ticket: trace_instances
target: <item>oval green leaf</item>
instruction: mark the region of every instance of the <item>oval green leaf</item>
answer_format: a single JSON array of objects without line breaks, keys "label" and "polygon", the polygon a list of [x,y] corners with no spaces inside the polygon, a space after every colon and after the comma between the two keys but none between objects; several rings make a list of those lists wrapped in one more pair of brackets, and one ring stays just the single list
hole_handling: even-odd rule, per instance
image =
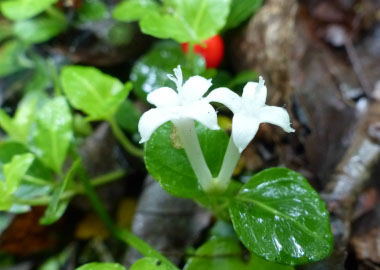
[{"label": "oval green leaf", "polygon": [[29,168],[34,160],[34,156],[30,153],[18,155],[13,156],[12,160],[8,163],[3,166],[4,181],[0,181],[0,210],[7,210],[11,207],[12,203],[11,196],[16,190],[21,182],[22,178]]},{"label": "oval green leaf", "polygon": [[109,75],[103,73],[97,69],[92,67],[76,66],[67,66],[62,69],[61,80],[64,91],[71,105],[77,109],[81,110],[88,114],[91,120],[105,120],[113,117],[119,106],[125,99],[133,86],[129,83],[124,86],[119,80]]},{"label": "oval green leaf", "polygon": [[[173,146],[171,138],[172,127],[172,123],[168,122],[155,131],[145,146],[145,160],[146,166],[150,174],[160,183],[164,190],[176,196],[193,198],[202,196],[203,194],[200,186],[183,149],[177,149]],[[210,170],[214,177],[218,175],[228,143],[228,137],[224,131],[220,130],[215,131],[207,128],[200,124],[196,124],[196,129],[201,147],[203,153]]]},{"label": "oval green leaf", "polygon": [[256,11],[261,7],[263,1],[261,0],[232,0],[231,5],[231,9],[227,19],[227,23],[226,24],[225,29],[228,29],[233,28],[237,26],[242,22],[250,17]]},{"label": "oval green leaf", "polygon": [[22,69],[23,69],[23,67],[20,62],[18,58],[22,57],[25,52],[25,48],[23,44],[20,42],[15,40],[11,40],[6,42],[0,47],[0,78],[9,75]]},{"label": "oval green leaf", "polygon": [[205,243],[199,248],[195,252],[194,256],[189,259],[186,264],[184,270],[235,270],[294,270],[294,267],[281,265],[272,262],[266,261],[252,254],[249,259],[244,254],[239,241],[234,237],[213,237]]},{"label": "oval green leaf", "polygon": [[189,259],[186,264],[183,270],[228,270],[232,269],[247,270],[253,269],[251,264],[243,260],[243,256],[241,247],[239,242],[237,239],[229,237],[216,237],[209,240],[196,250],[194,256]]},{"label": "oval green leaf", "polygon": [[159,260],[159,259],[148,257],[137,260],[131,267],[130,270],[178,270],[178,269]]},{"label": "oval green leaf", "polygon": [[37,0],[39,1],[33,0],[5,0],[0,3],[0,9],[4,16],[12,20],[22,20],[30,18],[42,12],[53,4],[59,0]]},{"label": "oval green leaf", "polygon": [[297,173],[285,168],[273,168],[262,171],[251,178],[242,188],[230,205],[230,214],[236,232],[243,243],[250,251],[268,260],[290,265],[302,264],[320,260],[329,255],[333,245],[333,240],[329,220],[329,214],[323,202],[316,191],[312,188],[304,177]]},{"label": "oval green leaf", "polygon": [[15,36],[24,42],[29,44],[45,42],[54,37],[60,33],[65,29],[67,25],[63,22],[52,17],[44,16],[33,19],[25,20],[16,22],[13,29]]},{"label": "oval green leaf", "polygon": [[72,126],[72,119],[71,112],[65,98],[61,97],[56,97],[45,104],[37,116],[37,126],[35,131],[33,140],[34,140],[33,150],[46,166],[52,169],[57,173],[61,173],[61,168],[66,156],[73,135]]},{"label": "oval green leaf", "polygon": [[93,262],[95,263],[89,263],[84,265],[80,267],[75,269],[76,270],[125,270],[127,269],[123,266],[117,263],[99,263]]},{"label": "oval green leaf", "polygon": [[130,22],[134,21],[139,20],[160,8],[159,4],[154,0],[126,0],[117,5],[113,11],[113,17],[117,20],[126,22]]},{"label": "oval green leaf", "polygon": [[199,43],[217,34],[224,26],[229,12],[230,4],[230,0],[178,0],[174,1],[165,1],[170,3],[170,5],[165,5],[165,10],[170,11],[166,13],[158,12],[150,13],[149,16],[145,16],[141,19],[140,24],[142,32],[160,38],[164,39],[168,38],[173,39],[180,43],[187,42]]}]

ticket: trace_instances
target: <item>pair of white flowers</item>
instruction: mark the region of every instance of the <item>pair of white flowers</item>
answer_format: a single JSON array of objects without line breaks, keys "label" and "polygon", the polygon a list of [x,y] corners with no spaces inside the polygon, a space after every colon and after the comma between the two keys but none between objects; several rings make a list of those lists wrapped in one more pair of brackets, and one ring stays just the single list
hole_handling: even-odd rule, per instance
[{"label": "pair of white flowers", "polygon": [[285,132],[291,132],[295,131],[291,127],[288,113],[284,108],[266,105],[267,89],[261,76],[258,83],[250,82],[244,86],[242,97],[227,88],[218,88],[212,91],[207,97],[203,97],[204,95],[211,86],[211,81],[199,76],[190,77],[184,84],[180,65],[174,71],[175,76],[168,75],[170,79],[176,83],[177,88],[177,92],[169,87],[163,87],[156,90],[148,95],[147,100],[156,107],[144,113],[139,122],[139,131],[142,139],[140,143],[148,141],[154,131],[160,126],[169,120],[175,123],[184,119],[193,119],[213,130],[219,129],[217,122],[217,115],[215,110],[209,103],[214,102],[221,103],[231,110],[234,114],[232,121],[232,137],[233,141],[240,153],[244,150],[257,133],[260,123],[269,123],[280,126]]}]

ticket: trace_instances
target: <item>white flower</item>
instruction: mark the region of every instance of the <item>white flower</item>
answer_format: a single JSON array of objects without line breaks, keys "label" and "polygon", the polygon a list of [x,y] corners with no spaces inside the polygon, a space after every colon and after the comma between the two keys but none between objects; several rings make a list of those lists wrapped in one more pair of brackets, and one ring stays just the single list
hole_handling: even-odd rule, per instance
[{"label": "white flower", "polygon": [[203,96],[211,86],[211,80],[208,80],[200,76],[195,76],[191,77],[182,85],[183,80],[180,65],[174,71],[175,76],[171,75],[167,76],[176,83],[178,93],[174,90],[168,87],[162,87],[148,94],[147,101],[157,107],[144,113],[140,119],[138,127],[141,137],[140,143],[148,141],[153,132],[161,125],[168,121],[173,121],[174,123],[183,119],[193,119],[198,121],[209,128],[214,130],[219,129],[217,122],[217,116],[214,109]]},{"label": "white flower", "polygon": [[239,96],[227,88],[220,88],[216,89],[209,94],[207,98],[208,102],[216,102],[224,104],[227,107],[234,113],[232,124],[232,137],[237,147],[241,153],[254,137],[258,130],[260,123],[269,123],[280,126],[285,132],[294,132],[294,129],[290,125],[290,121],[288,113],[284,108],[273,106],[267,106],[265,103],[267,95],[267,89],[264,84],[265,82],[261,76],[259,78],[259,83],[251,82],[247,83],[244,87],[242,97]]}]

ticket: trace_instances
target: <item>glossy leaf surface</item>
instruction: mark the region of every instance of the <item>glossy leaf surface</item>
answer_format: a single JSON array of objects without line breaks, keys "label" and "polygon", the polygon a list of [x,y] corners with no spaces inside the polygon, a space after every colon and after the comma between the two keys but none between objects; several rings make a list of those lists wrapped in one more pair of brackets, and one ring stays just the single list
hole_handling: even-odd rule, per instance
[{"label": "glossy leaf surface", "polygon": [[232,202],[230,208],[230,213],[236,233],[247,248],[254,253],[271,261],[276,261],[283,264],[294,265],[320,260],[329,255],[333,245],[333,241],[329,221],[329,215],[324,203],[319,197],[318,193],[312,188],[304,177],[297,173],[285,168],[271,168],[263,171],[255,175],[245,184]]},{"label": "glossy leaf surface", "polygon": [[217,237],[213,236],[213,237],[196,250],[195,254],[188,260],[183,270],[228,270],[232,269],[243,270],[294,270],[294,268],[290,266],[286,266],[264,260],[252,254],[248,255],[244,253],[239,241],[234,236],[228,237]]},{"label": "glossy leaf surface", "polygon": [[[176,196],[185,197],[198,197],[203,195],[202,191],[185,153],[183,149],[176,149],[173,145],[172,123],[168,122],[155,131],[145,146],[145,160],[147,169],[154,178],[159,181],[162,187],[168,192]],[[223,131],[219,130],[215,131],[208,129],[200,124],[196,124],[196,129],[203,154],[204,154],[207,164],[214,177],[218,175],[224,156],[225,151],[228,143],[228,137]]]},{"label": "glossy leaf surface", "polygon": [[116,120],[119,125],[125,130],[131,132],[137,132],[138,128],[138,123],[141,116],[141,114],[135,107],[133,103],[129,100],[125,100],[119,107],[118,111],[116,113]]},{"label": "glossy leaf surface", "polygon": [[175,86],[171,80],[166,76],[173,73],[173,69],[179,65],[181,66],[185,80],[190,76],[196,75],[202,73],[205,69],[205,61],[200,55],[194,55],[193,61],[189,62],[178,44],[165,41],[167,42],[161,42],[136,62],[131,73],[130,78],[134,85],[134,91],[142,100],[146,100],[146,95],[160,87],[166,86],[175,88]]}]

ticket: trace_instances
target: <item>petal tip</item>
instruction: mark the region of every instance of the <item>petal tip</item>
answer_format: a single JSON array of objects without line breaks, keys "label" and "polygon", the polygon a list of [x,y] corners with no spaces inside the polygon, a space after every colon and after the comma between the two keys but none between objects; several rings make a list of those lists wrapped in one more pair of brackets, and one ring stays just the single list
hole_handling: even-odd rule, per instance
[{"label": "petal tip", "polygon": [[291,133],[295,132],[295,129],[289,126],[285,131],[289,133]]}]

